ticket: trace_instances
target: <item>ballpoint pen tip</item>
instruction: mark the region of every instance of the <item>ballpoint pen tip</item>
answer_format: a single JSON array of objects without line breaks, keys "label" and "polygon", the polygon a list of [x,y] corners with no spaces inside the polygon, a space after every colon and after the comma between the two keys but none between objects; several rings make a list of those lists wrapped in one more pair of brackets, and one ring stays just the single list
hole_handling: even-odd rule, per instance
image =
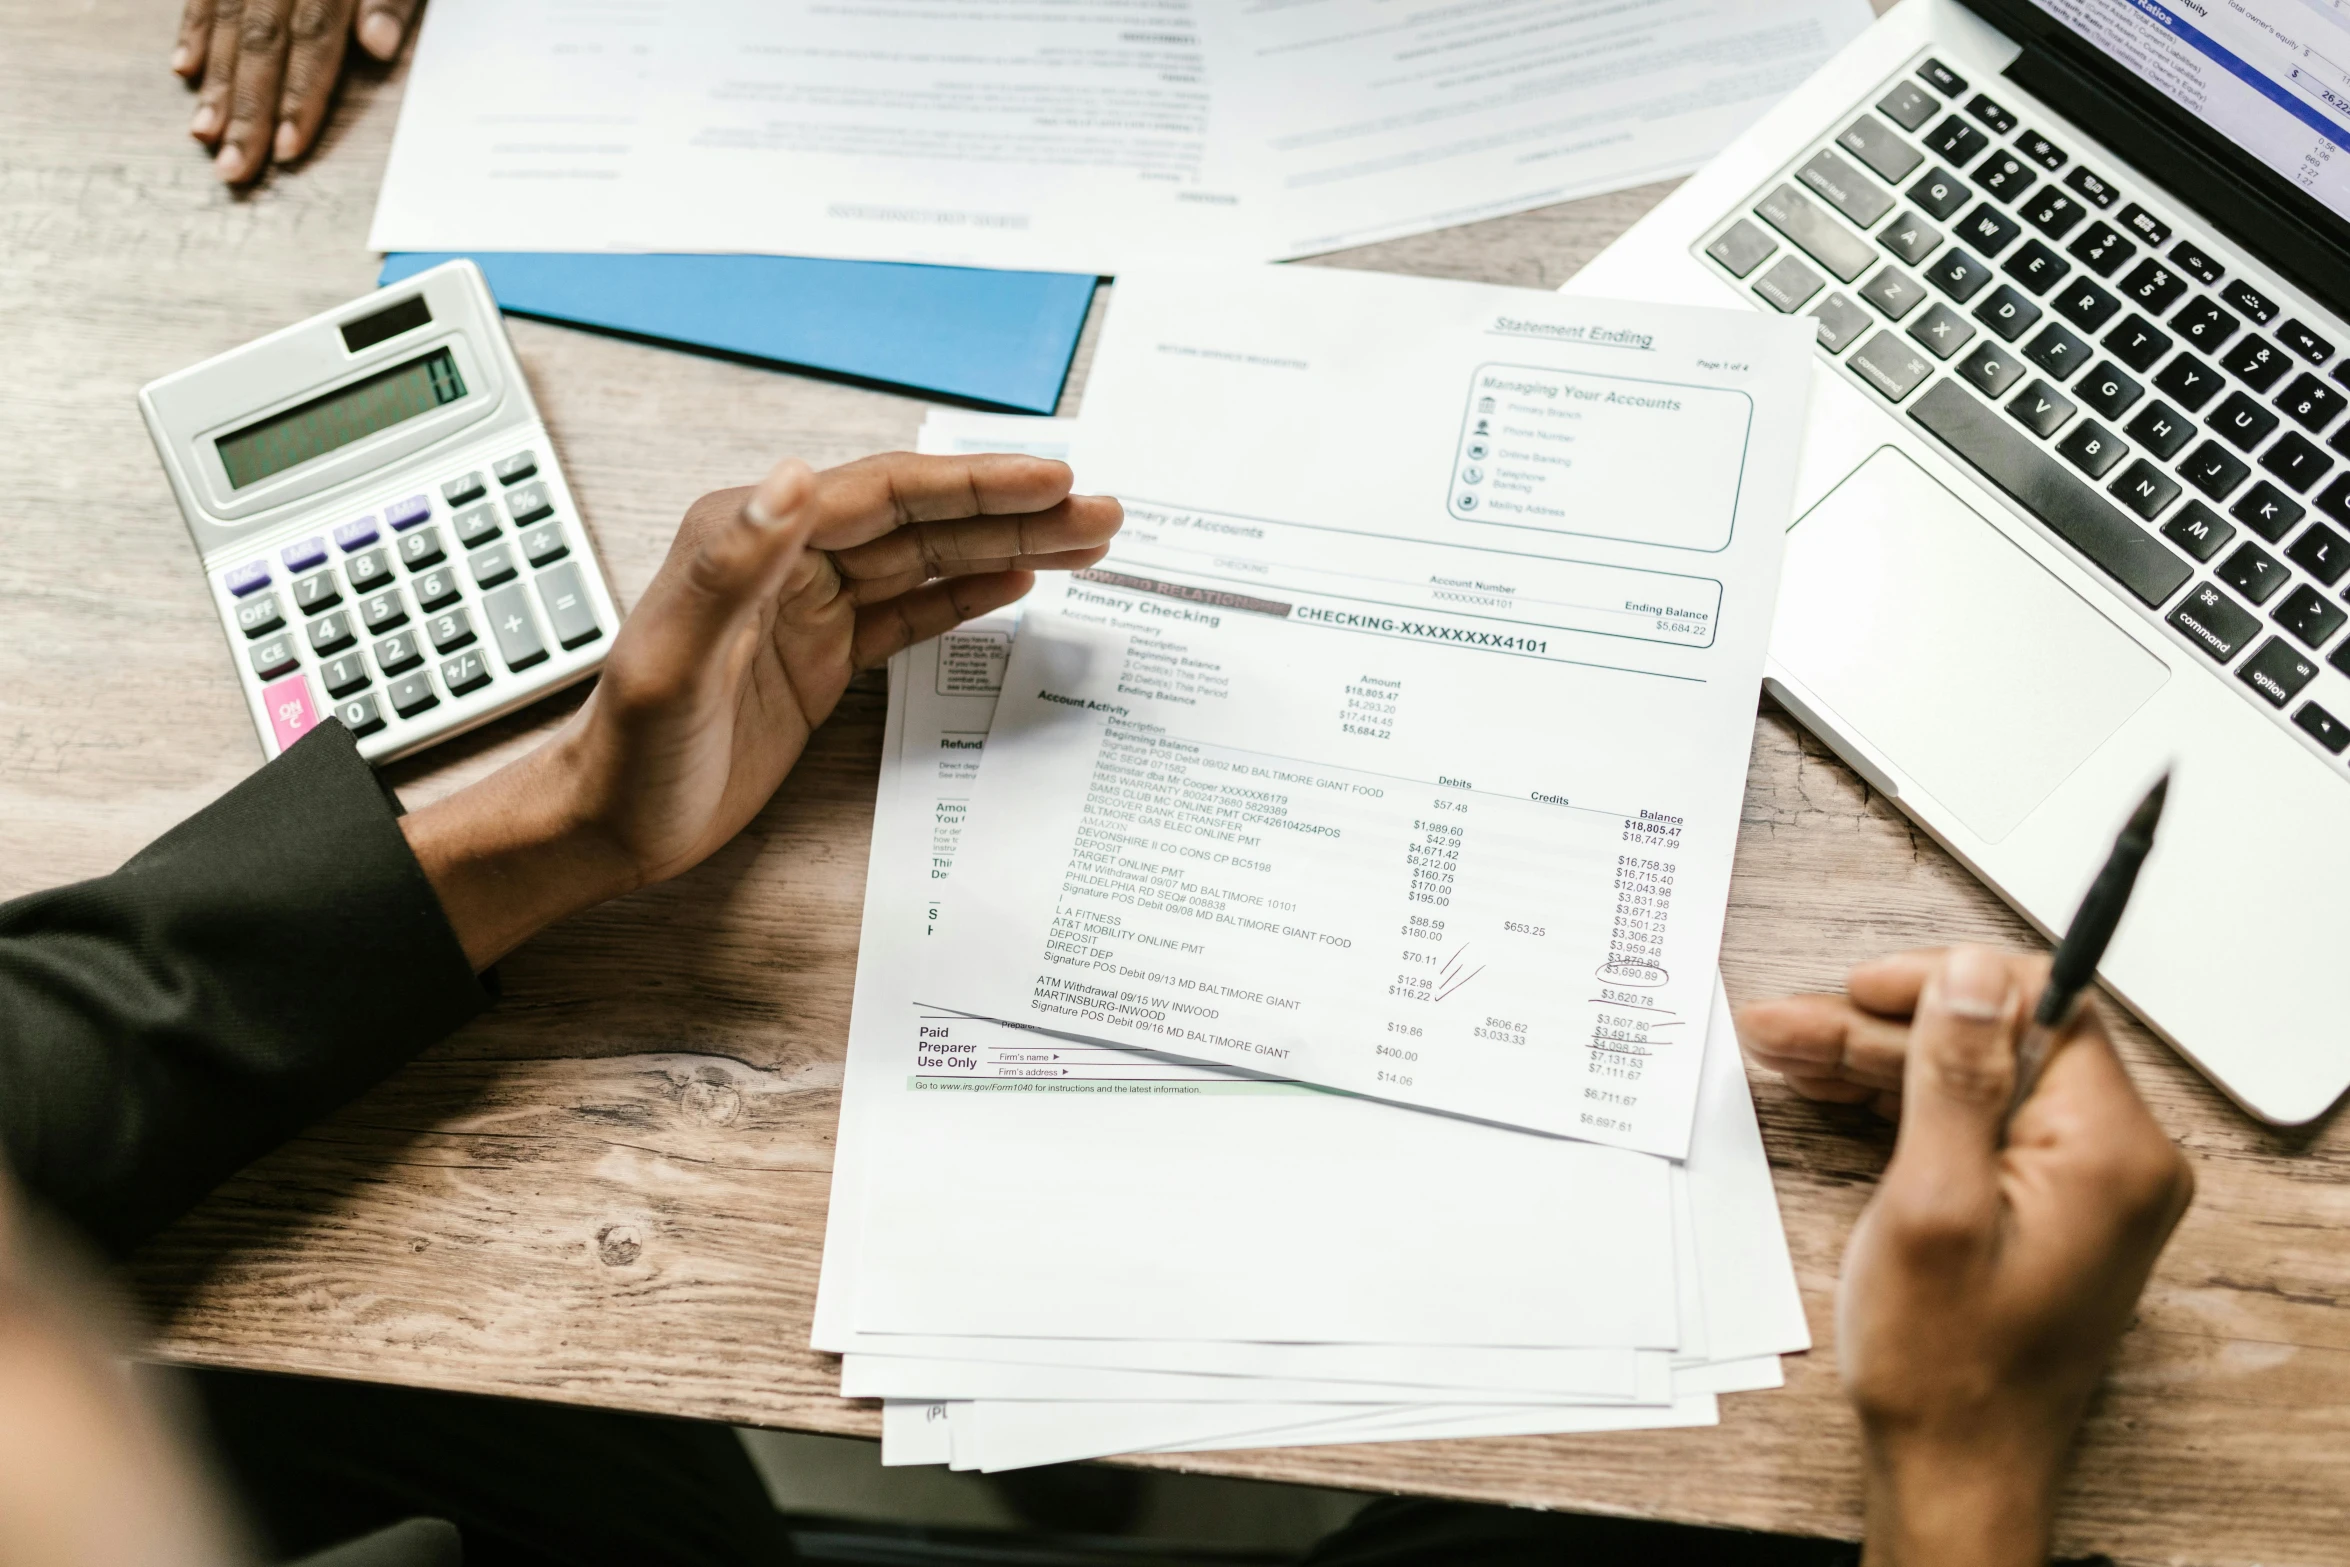
[{"label": "ballpoint pen tip", "polygon": [[2162,813],[2171,773],[2166,769],[2133,813],[2125,831],[2151,839]]}]

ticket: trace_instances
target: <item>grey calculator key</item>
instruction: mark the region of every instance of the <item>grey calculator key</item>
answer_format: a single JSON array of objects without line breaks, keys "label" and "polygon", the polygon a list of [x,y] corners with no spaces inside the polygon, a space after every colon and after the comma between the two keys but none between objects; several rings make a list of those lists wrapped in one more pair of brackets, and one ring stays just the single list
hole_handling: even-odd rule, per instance
[{"label": "grey calculator key", "polygon": [[1939,102],[1914,82],[1906,79],[1893,87],[1876,105],[1879,111],[1908,131],[1916,132],[1938,111]]},{"label": "grey calculator key", "polygon": [[355,640],[348,611],[337,610],[310,622],[306,628],[306,634],[314,653],[323,656],[350,646]]},{"label": "grey calculator key", "polygon": [[533,482],[510,490],[506,497],[508,507],[517,525],[525,525],[552,514],[554,507],[549,491],[543,482]]},{"label": "grey calculator key", "polygon": [[330,697],[342,697],[371,683],[371,677],[364,658],[358,651],[354,650],[336,656],[323,662],[320,667],[321,680]]},{"label": "grey calculator key", "polygon": [[295,580],[291,587],[297,612],[306,615],[316,614],[340,602],[341,598],[340,587],[331,569],[322,569]]},{"label": "grey calculator key", "polygon": [[403,631],[373,643],[372,652],[378,668],[388,677],[395,676],[421,663],[422,656],[415,633]]},{"label": "grey calculator key", "polygon": [[284,622],[277,595],[273,592],[244,600],[234,606],[236,622],[240,630],[249,638],[281,628]]},{"label": "grey calculator key", "polygon": [[468,505],[481,498],[486,491],[486,484],[480,471],[473,471],[446,482],[442,487],[442,494],[447,504],[453,508]]},{"label": "grey calculator key", "polygon": [[483,608],[501,657],[510,670],[519,671],[547,659],[548,653],[526,591],[519,582],[491,592],[485,598]]},{"label": "grey calculator key", "polygon": [[293,638],[290,634],[280,632],[254,645],[250,651],[251,662],[256,674],[266,681],[297,667],[299,662]]},{"label": "grey calculator key", "polygon": [[1909,265],[1921,264],[1943,242],[1944,234],[1914,211],[1905,213],[1888,226],[1880,236],[1880,244]]},{"label": "grey calculator key", "polygon": [[538,472],[535,451],[526,450],[496,462],[492,470],[503,485],[512,485]]},{"label": "grey calculator key", "polygon": [[1776,241],[1750,221],[1741,218],[1707,247],[1706,253],[1735,275],[1742,278],[1750,274],[1759,263],[1777,249]]},{"label": "grey calculator key", "polygon": [[1794,313],[1823,287],[1822,277],[1794,255],[1784,257],[1761,277],[1753,287],[1756,294],[1782,312]]},{"label": "grey calculator key", "polygon": [[559,524],[552,523],[523,531],[518,537],[526,560],[534,567],[542,567],[568,554],[567,541]]},{"label": "grey calculator key", "polygon": [[402,563],[412,571],[436,564],[445,558],[438,527],[424,527],[402,535],[397,542]]},{"label": "grey calculator key", "polygon": [[1856,224],[1865,229],[1874,225],[1893,206],[1893,198],[1833,151],[1823,149],[1798,169],[1798,178]]},{"label": "grey calculator key", "polygon": [[366,693],[337,702],[333,713],[354,736],[365,736],[383,728],[385,723],[381,716],[377,696],[373,693]]},{"label": "grey calculator key", "polygon": [[393,682],[389,689],[389,697],[396,712],[403,717],[412,717],[438,704],[438,698],[428,673],[420,671]]},{"label": "grey calculator key", "polygon": [[404,597],[398,588],[394,587],[363,600],[358,607],[362,622],[369,635],[385,631],[407,622],[408,612]]},{"label": "grey calculator key", "polygon": [[488,684],[492,674],[480,651],[466,651],[440,664],[441,678],[452,697],[465,695]]},{"label": "grey calculator key", "polygon": [[[1870,114],[1863,114],[1838,137],[1838,144],[1859,159],[1886,181],[1896,183],[1911,173],[1923,160],[1923,154]],[[1897,88],[1887,101],[1898,99],[1901,89]]]},{"label": "grey calculator key", "polygon": [[538,574],[536,585],[558,642],[565,650],[578,647],[602,635],[593,604],[584,587],[576,563],[564,561]]},{"label": "grey calculator key", "polygon": [[413,584],[421,610],[429,613],[455,601],[461,596],[454,567],[437,567],[414,578]]},{"label": "grey calculator key", "polygon": [[512,544],[499,544],[469,556],[468,566],[477,584],[486,589],[511,580],[518,573]]},{"label": "grey calculator key", "polygon": [[456,513],[452,519],[455,536],[460,548],[471,548],[495,538],[500,531],[500,517],[494,504],[486,502]]},{"label": "grey calculator key", "polygon": [[1831,355],[1840,353],[1859,337],[1872,324],[1872,317],[1842,293],[1832,292],[1815,307],[1811,314],[1817,323],[1818,341]]},{"label": "grey calculator key", "polygon": [[389,583],[392,578],[392,566],[388,552],[380,546],[349,557],[343,565],[351,587],[355,593],[365,594]]},{"label": "grey calculator key", "polygon": [[1848,361],[1854,370],[1876,390],[1896,402],[1907,396],[1932,370],[1932,362],[1906,344],[1895,331],[1882,329]]},{"label": "grey calculator key", "polygon": [[1861,298],[1874,305],[1891,320],[1899,322],[1927,296],[1922,285],[1896,267],[1888,265],[1880,269],[1872,279],[1858,291]]},{"label": "grey calculator key", "polygon": [[1937,301],[1930,309],[1911,322],[1907,329],[1909,336],[1940,359],[1947,360],[1976,336],[1976,328],[1948,306]]},{"label": "grey calculator key", "polygon": [[1812,256],[1842,282],[1851,283],[1875,261],[1874,248],[1788,184],[1781,184],[1765,195],[1756,205],[1756,213]]},{"label": "grey calculator key", "polygon": [[426,625],[426,631],[438,651],[448,653],[473,641],[476,634],[467,608],[460,606],[431,615]]}]

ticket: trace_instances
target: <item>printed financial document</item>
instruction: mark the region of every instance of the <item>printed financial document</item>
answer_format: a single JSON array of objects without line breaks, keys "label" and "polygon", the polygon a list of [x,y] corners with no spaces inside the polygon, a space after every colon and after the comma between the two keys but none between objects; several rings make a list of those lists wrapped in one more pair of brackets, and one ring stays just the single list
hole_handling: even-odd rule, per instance
[{"label": "printed financial document", "polygon": [[953,898],[931,946],[919,1000],[942,1010],[1313,1083],[1433,1110],[1677,1157],[1685,1155],[1808,377],[1804,325],[1749,313],[1654,307],[1320,268],[1144,274],[1121,281],[1087,392],[1076,457],[1086,482],[1124,500],[1128,523],[1103,567],[1036,590],[1015,641],[971,805]]},{"label": "printed financial document", "polygon": [[1109,274],[1146,261],[1262,261],[1339,248],[1689,172],[1868,24],[1866,0],[1649,0],[1636,8],[1587,0],[1474,0],[1402,11],[1373,0],[1073,0],[1045,7],[994,0],[471,0],[427,10],[369,243],[385,250],[737,251]]}]

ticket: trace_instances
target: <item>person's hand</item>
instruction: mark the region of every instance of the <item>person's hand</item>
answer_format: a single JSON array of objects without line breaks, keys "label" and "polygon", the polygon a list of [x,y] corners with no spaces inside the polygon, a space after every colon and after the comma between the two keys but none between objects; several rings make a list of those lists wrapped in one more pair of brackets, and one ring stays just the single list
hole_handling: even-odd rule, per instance
[{"label": "person's hand", "polygon": [[390,62],[399,51],[420,0],[185,0],[172,70],[199,88],[190,133],[214,152],[216,173],[227,183],[241,183],[256,179],[270,160],[289,161],[310,148],[322,126],[351,40],[380,62]]},{"label": "person's hand", "polygon": [[1846,996],[1795,997],[1741,1008],[1738,1033],[1751,1053],[1811,1098],[1875,1104],[1900,1116],[1894,1155],[1848,1246],[1836,1302],[1839,1370],[1861,1420],[1867,1461],[1867,1562],[1985,1566],[2046,1561],[2057,1484],[2076,1428],[2155,1261],[2193,1194],[2192,1172],[2133,1089],[2092,1006],[2055,1046],[2038,1085],[2001,1143],[2022,1026],[2047,977],[2048,961],[1965,947],[1901,955],[1853,970]]},{"label": "person's hand", "polygon": [[401,822],[468,955],[479,969],[564,914],[692,867],[737,833],[770,797],[857,671],[877,666],[898,650],[1019,599],[1039,569],[1080,569],[1102,558],[1123,517],[1115,499],[1072,496],[1065,464],[1023,456],[930,457],[893,453],[818,473],[787,461],[756,488],[714,492],[692,505],[661,570],[617,636],[595,691],[570,723],[542,749]]}]

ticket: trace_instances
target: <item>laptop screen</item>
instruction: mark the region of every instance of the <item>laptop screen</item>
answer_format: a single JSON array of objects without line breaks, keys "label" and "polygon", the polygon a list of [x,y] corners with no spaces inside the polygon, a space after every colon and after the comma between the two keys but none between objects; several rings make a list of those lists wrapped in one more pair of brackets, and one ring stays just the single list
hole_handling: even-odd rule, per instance
[{"label": "laptop screen", "polygon": [[2040,10],[2339,217],[2350,220],[2350,0],[2033,0]]}]

